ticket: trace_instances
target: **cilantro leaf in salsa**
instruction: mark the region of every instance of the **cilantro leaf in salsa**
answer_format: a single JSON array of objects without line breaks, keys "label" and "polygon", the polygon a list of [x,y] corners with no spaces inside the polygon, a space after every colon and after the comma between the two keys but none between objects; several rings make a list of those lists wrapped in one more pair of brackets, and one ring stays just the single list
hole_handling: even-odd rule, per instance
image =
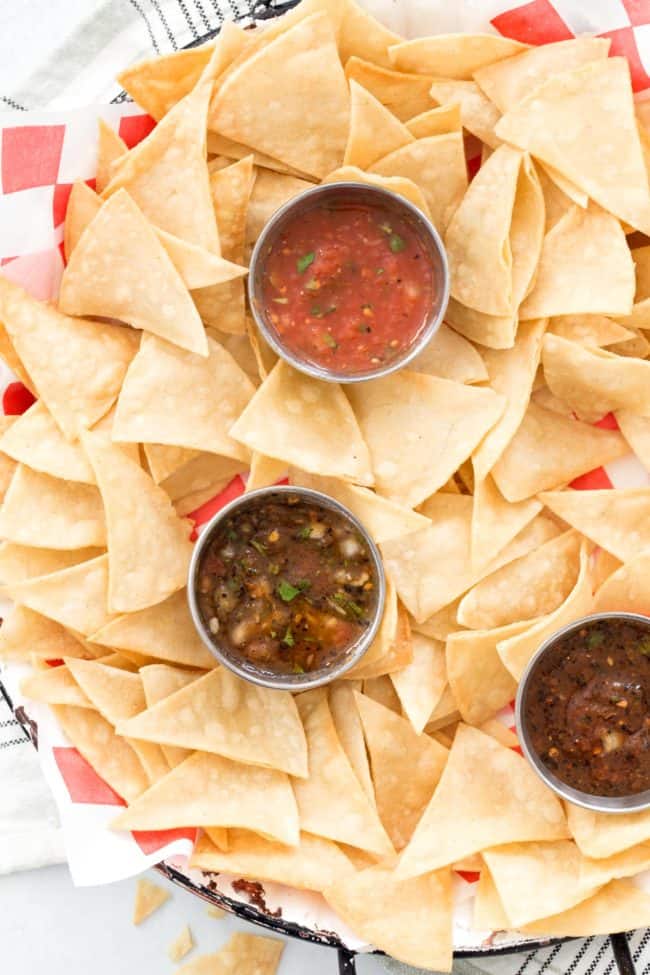
[{"label": "cilantro leaf in salsa", "polygon": [[389,245],[391,252],[398,253],[404,250],[406,245],[404,239],[396,233],[391,233],[389,240]]},{"label": "cilantro leaf in salsa", "polygon": [[290,602],[302,592],[309,588],[310,584],[309,580],[302,580],[298,582],[296,587],[284,579],[277,584],[277,592],[281,599],[286,602]]},{"label": "cilantro leaf in salsa", "polygon": [[315,258],[315,252],[311,251],[311,252],[305,254],[298,258],[296,264],[298,272],[302,274],[313,262]]},{"label": "cilantro leaf in salsa", "polygon": [[291,626],[288,626],[281,642],[286,646],[290,648],[294,646],[295,640],[292,631]]}]

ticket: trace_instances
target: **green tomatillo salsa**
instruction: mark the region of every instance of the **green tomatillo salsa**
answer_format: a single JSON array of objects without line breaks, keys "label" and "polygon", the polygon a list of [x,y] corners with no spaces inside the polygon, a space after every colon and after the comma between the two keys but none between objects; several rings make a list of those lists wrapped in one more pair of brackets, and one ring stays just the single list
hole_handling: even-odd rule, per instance
[{"label": "green tomatillo salsa", "polygon": [[360,638],[373,621],[378,599],[376,569],[366,540],[345,516],[295,494],[289,492],[261,497],[233,510],[219,525],[200,562],[197,580],[199,609],[206,628],[221,650],[258,668],[280,674],[300,674],[320,670],[345,653]]}]

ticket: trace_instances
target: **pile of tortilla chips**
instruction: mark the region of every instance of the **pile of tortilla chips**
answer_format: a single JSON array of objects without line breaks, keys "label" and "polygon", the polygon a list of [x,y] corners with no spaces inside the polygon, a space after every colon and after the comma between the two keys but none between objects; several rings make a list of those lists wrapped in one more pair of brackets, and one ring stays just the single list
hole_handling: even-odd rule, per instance
[{"label": "pile of tortilla chips", "polygon": [[[608,56],[608,40],[587,38],[534,48],[495,36],[456,35],[403,41],[349,0],[305,0],[265,30],[247,32],[228,22],[214,44],[135,65],[120,80],[159,124],[130,152],[105,125],[100,132],[97,194],[80,182],[72,191],[65,225],[66,266],[57,305],[39,303],[0,276],[0,334],[3,356],[38,398],[24,416],[3,419],[1,435],[0,577],[15,606],[0,630],[0,655],[33,663],[24,694],[52,706],[69,741],[128,804],[111,824],[116,831],[202,827],[193,866],[319,892],[361,938],[416,966],[448,970],[452,960],[452,871],[480,871],[474,925],[553,935],[586,935],[650,924],[650,899],[632,878],[650,865],[650,812],[611,817],[560,804],[516,750],[516,739],[498,719],[535,648],[554,630],[592,610],[650,611],[650,488],[575,491],[573,480],[632,451],[650,471],[650,134],[636,115],[626,60]],[[249,489],[283,478],[325,491],[352,508],[381,547],[390,584],[381,630],[363,660],[337,684],[297,695],[255,687],[218,666],[193,629],[184,590],[192,545],[190,513],[249,468]],[[298,374],[266,348],[247,312],[244,283],[251,247],[274,209],[316,182],[363,180],[403,195],[430,216],[447,244],[452,296],[446,323],[408,370],[345,389]],[[480,151],[482,166],[469,182],[464,147]],[[593,423],[612,411],[617,422]]]}]

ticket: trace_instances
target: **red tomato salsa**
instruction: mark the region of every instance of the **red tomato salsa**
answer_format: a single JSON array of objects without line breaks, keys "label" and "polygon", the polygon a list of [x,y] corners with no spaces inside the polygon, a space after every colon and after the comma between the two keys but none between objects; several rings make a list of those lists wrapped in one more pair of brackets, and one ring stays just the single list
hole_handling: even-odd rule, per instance
[{"label": "red tomato salsa", "polygon": [[380,205],[332,204],[312,208],[287,224],[265,258],[263,285],[263,311],[284,347],[302,360],[346,374],[362,373],[396,361],[411,347],[424,325],[434,299],[434,278],[424,243],[413,225]]}]

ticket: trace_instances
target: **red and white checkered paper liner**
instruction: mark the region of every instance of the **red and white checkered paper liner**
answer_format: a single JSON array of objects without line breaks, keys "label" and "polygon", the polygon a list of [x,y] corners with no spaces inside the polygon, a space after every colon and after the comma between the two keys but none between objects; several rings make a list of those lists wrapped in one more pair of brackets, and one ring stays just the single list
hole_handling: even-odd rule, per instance
[{"label": "red and white checkered paper liner", "polygon": [[[80,178],[95,185],[97,120],[101,117],[116,129],[130,148],[145,137],[155,123],[134,104],[119,104],[58,113],[9,113],[0,115],[0,272],[40,299],[56,298],[63,267],[63,221],[72,184]],[[28,703],[29,712],[39,724],[39,760],[59,808],[72,878],[77,885],[103,884],[137,874],[163,859],[182,868],[193,846],[195,830],[119,834],[107,828],[124,802],[94,771],[65,738],[47,706],[23,701],[18,688],[24,669],[17,664],[4,668],[3,677],[17,704]],[[366,5],[376,13],[411,36],[453,30],[496,32],[524,42],[539,44],[568,39],[583,33],[611,38],[611,53],[628,57],[637,99],[650,98],[650,0],[537,0],[512,6],[500,0],[470,0],[449,6],[446,0],[413,0],[405,17],[388,8],[384,0],[366,0]],[[283,917],[316,930],[336,931],[353,950],[364,947],[317,896],[271,884],[264,884],[269,910],[281,905]],[[632,454],[578,478],[571,486],[582,490],[650,485],[650,474]],[[461,873],[456,878],[455,945],[464,948],[480,947],[489,933],[472,931],[470,918],[477,874]],[[22,413],[33,398],[0,362],[0,392],[4,413]],[[193,513],[197,529],[227,502],[244,491],[244,481],[237,476],[220,494]],[[227,876],[218,877],[219,891],[237,899]],[[511,707],[499,715],[505,726],[514,726]],[[616,428],[612,415],[602,418],[598,426]],[[501,944],[522,939],[504,934],[492,943]],[[470,159],[470,171],[477,168],[477,159]]]}]

